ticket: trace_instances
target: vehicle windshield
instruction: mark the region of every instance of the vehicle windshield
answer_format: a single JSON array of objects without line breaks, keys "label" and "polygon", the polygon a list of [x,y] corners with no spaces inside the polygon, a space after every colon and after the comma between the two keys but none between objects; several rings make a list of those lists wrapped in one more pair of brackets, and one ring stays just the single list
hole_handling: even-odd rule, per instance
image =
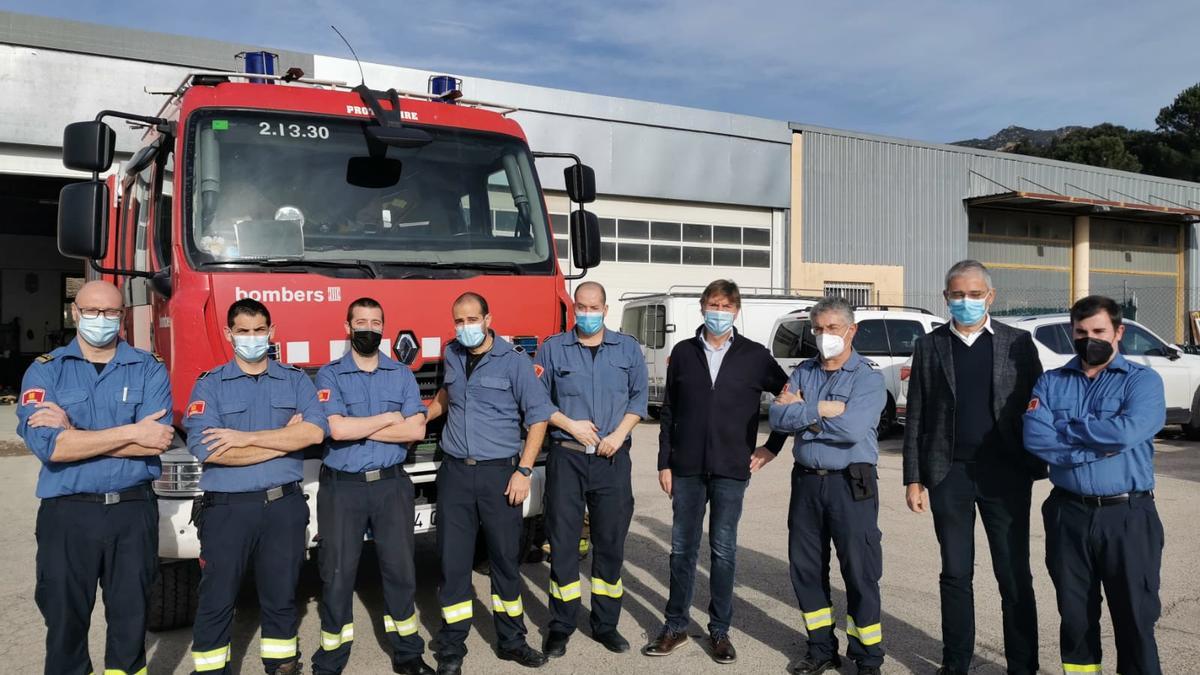
[{"label": "vehicle windshield", "polygon": [[200,265],[229,263],[337,267],[338,262],[386,271],[393,263],[399,268],[495,269],[523,273],[553,272],[550,239],[531,157],[523,141],[507,136],[422,126],[432,140],[417,147],[388,147],[366,138],[366,122],[309,115],[224,111],[198,113],[192,121],[188,253]]}]

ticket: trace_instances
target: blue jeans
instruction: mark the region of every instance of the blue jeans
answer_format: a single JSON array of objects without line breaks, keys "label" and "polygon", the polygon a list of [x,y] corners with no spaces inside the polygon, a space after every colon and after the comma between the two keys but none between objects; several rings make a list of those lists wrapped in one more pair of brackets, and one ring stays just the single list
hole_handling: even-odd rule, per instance
[{"label": "blue jeans", "polygon": [[713,476],[699,475],[695,476],[677,476],[673,478],[673,519],[670,564],[670,595],[666,609],[666,628],[674,632],[684,632],[689,625],[689,610],[693,597],[696,568],[706,505],[712,504],[709,522],[710,574],[709,634],[716,636],[725,635],[729,629],[732,617],[732,598],[736,561],[737,531],[748,481]]}]

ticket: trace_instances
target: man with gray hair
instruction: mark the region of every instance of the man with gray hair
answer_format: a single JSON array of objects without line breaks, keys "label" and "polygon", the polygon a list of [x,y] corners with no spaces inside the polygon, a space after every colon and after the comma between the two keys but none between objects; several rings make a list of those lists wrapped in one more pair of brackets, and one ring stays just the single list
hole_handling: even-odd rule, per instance
[{"label": "man with gray hair", "polygon": [[1030,334],[990,319],[989,310],[996,296],[987,268],[973,259],[956,263],[947,273],[944,295],[952,321],[919,339],[914,348],[907,400],[907,418],[903,451],[903,477],[909,509],[919,514],[931,509],[942,560],[940,580],[943,649],[941,674],[952,675],[969,672],[974,650],[974,610],[972,581],[975,558],[975,515],[978,508],[988,540],[993,567],[1001,597],[1006,661],[1008,673],[1035,673],[1039,667],[1036,607],[1029,558],[1031,489],[1035,478],[1045,477],[1045,465],[1024,450],[1022,438],[1023,415],[1042,369]]},{"label": "man with gray hair", "polygon": [[795,434],[791,498],[788,517],[791,578],[808,634],[807,655],[790,666],[793,673],[812,675],[840,667],[830,590],[829,561],[830,542],[835,546],[847,592],[847,656],[856,662],[858,675],[878,674],[883,658],[879,580],[882,574],[881,532],[878,527],[877,463],[878,457],[877,425],[887,399],[883,375],[851,347],[857,328],[851,306],[842,298],[825,297],[810,309],[808,317],[820,356],[797,365],[786,387],[769,409],[770,426],[774,431]]}]

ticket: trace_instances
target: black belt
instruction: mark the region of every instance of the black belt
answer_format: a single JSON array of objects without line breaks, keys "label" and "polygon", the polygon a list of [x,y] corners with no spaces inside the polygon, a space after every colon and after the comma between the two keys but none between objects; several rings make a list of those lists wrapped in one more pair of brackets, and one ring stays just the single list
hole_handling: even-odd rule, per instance
[{"label": "black belt", "polygon": [[151,499],[154,495],[148,482],[119,492],[97,493],[80,493],[60,496],[56,499],[111,505],[131,501],[143,501]]},{"label": "black belt", "polygon": [[1080,495],[1059,487],[1054,487],[1051,494],[1055,498],[1066,501],[1081,503],[1088,506],[1097,507],[1125,504],[1134,499],[1146,497],[1154,498],[1153,491],[1137,491],[1105,496],[1094,496]]},{"label": "black belt", "polygon": [[[551,439],[551,446],[556,446],[590,455],[594,455],[598,446],[586,446],[576,441],[570,440],[565,440]],[[631,440],[627,439],[618,450],[630,448]]]},{"label": "black belt", "polygon": [[300,491],[300,482],[293,482],[265,490],[246,492],[206,492],[203,498],[206,505],[235,503],[259,501],[269,503]]},{"label": "black belt", "polygon": [[472,458],[461,458],[448,455],[444,455],[442,460],[448,460],[469,466],[512,466],[514,467],[518,465],[518,456],[500,459],[479,460]]},{"label": "black belt", "polygon": [[847,469],[819,469],[811,468],[796,464],[796,468],[803,473],[807,475],[825,476],[832,475],[841,475],[846,473]]},{"label": "black belt", "polygon": [[393,465],[382,469],[369,470],[364,472],[357,473],[345,472],[326,466],[322,466],[322,471],[335,480],[357,482],[364,482],[369,483],[384,479],[396,478],[406,473],[401,465]]}]

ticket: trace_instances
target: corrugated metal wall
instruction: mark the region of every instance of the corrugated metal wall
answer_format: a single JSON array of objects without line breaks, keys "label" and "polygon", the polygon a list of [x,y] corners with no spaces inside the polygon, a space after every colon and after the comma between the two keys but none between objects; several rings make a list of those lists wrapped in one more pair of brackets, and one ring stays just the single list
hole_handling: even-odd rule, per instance
[{"label": "corrugated metal wall", "polygon": [[[895,139],[794,124],[793,130],[803,134],[802,256],[804,262],[902,265],[905,269],[905,295],[920,297],[940,295],[944,269],[967,254],[968,219],[963,199],[1010,191],[1051,192],[1095,198],[1088,191],[1114,201],[1137,201],[1168,206],[1170,202],[1200,209],[1200,184],[1185,182],[1005,154]],[[1200,259],[1193,253],[1188,260],[1189,307],[1200,306]],[[1194,223],[1189,229],[1188,251],[1194,252],[1199,229]]]}]

